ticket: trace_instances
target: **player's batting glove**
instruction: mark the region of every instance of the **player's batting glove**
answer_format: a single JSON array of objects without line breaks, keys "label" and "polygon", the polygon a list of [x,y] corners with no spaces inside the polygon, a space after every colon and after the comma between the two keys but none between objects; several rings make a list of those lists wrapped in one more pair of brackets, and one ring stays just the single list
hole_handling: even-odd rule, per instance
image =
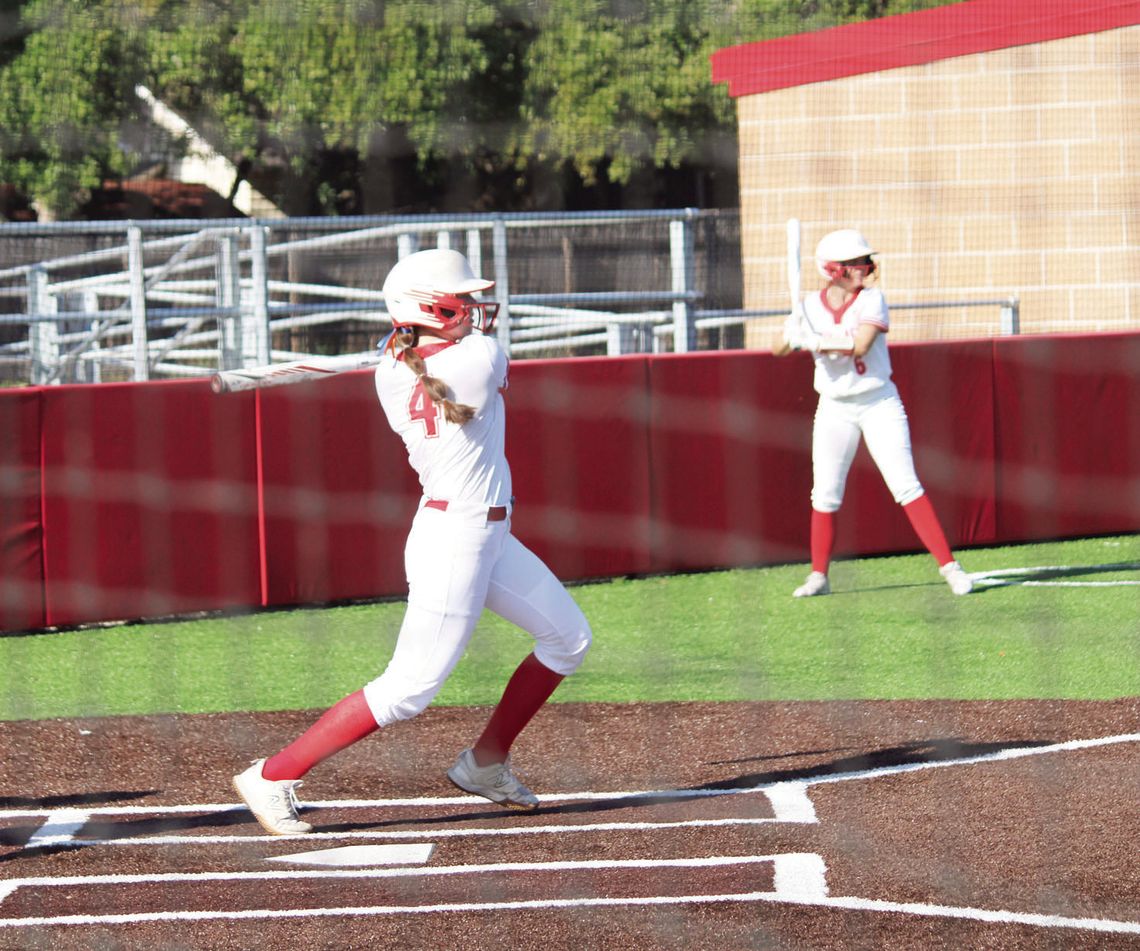
[{"label": "player's batting glove", "polygon": [[793,350],[806,350],[813,353],[820,353],[820,336],[808,325],[802,313],[796,310],[795,314],[790,314],[784,320],[784,340],[788,340],[788,346]]},{"label": "player's batting glove", "polygon": [[808,351],[814,353],[819,353],[821,346],[821,336],[812,330],[805,320],[801,311],[795,311],[785,319],[784,328],[784,338],[793,351]]}]

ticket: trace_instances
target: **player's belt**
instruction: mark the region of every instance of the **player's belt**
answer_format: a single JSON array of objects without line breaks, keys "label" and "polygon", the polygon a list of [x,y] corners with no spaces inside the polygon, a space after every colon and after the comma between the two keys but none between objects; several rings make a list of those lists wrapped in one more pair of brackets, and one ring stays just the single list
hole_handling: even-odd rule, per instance
[{"label": "player's belt", "polygon": [[[487,509],[487,521],[492,522],[502,521],[507,518],[508,510],[507,506],[492,506]],[[449,500],[444,500],[431,499],[425,502],[424,507],[445,511],[449,508]]]}]

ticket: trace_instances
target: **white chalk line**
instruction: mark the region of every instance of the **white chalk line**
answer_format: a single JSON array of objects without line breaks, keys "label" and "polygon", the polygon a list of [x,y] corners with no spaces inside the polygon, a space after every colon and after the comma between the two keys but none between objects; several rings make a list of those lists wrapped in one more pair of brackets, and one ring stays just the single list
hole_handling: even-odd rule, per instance
[{"label": "white chalk line", "polygon": [[150,922],[263,919],[309,917],[362,917],[398,914],[618,906],[643,906],[698,903],[764,901],[849,910],[910,914],[1009,924],[1140,934],[1140,923],[911,902],[903,903],[872,899],[827,896],[823,859],[813,853],[788,853],[762,856],[724,856],[651,859],[520,862],[394,869],[203,873],[169,873],[150,875],[101,875],[22,879],[6,883],[13,887],[67,887],[116,884],[239,881],[435,877],[482,874],[668,869],[701,869],[774,863],[774,891],[715,895],[662,896],[616,899],[555,899],[505,902],[453,903],[418,906],[376,906],[274,910],[258,909],[234,911],[160,912],[111,915],[77,915],[0,920],[0,927],[38,927],[64,925],[131,924]]},{"label": "white chalk line", "polygon": [[[17,888],[42,888],[152,884],[301,880],[326,880],[442,877],[491,874],[670,869],[699,869],[772,864],[775,893],[791,899],[809,899],[827,896],[826,869],[821,857],[811,853],[783,853],[771,855],[686,857],[667,859],[571,860],[541,862],[517,862],[410,868],[359,869],[192,873],[124,874],[24,878],[6,883],[8,895]],[[187,914],[199,920],[260,917],[259,910],[216,912],[158,912],[123,915],[74,915],[0,919],[0,928],[38,927],[62,924],[96,924],[183,920]],[[295,917],[300,910],[286,909],[285,917]],[[421,906],[405,906],[410,911],[419,911]],[[469,907],[477,911],[482,906],[478,903]],[[271,911],[269,917],[279,917]]]},{"label": "white chalk line", "polygon": [[[387,906],[210,912],[161,912],[136,915],[66,916],[51,918],[0,919],[0,927],[157,922],[161,921],[389,915],[434,912],[469,912],[497,910],[617,906],[643,906],[700,903],[764,901],[868,911],[970,919],[1005,924],[1020,924],[1140,935],[1140,923],[918,903],[902,903],[852,897],[822,897],[812,894],[810,884],[802,895],[793,887],[785,893],[778,891],[718,895],[660,896],[631,899],[557,899],[514,902],[440,904],[431,906]],[[877,768],[763,787],[727,790],[701,790],[705,795],[725,795],[767,791],[777,786],[794,787],[875,778],[924,769],[1010,760],[1030,756],[1140,741],[1140,733],[1120,735],[1029,747],[1013,747],[978,756]],[[772,819],[688,820],[674,823],[598,823],[596,828],[677,826],[768,823]],[[516,829],[440,830],[431,835],[513,834],[542,831],[552,833],[587,830],[585,826],[553,826]],[[228,873],[264,878],[279,875],[376,875],[379,869],[349,871]],[[680,797],[692,796],[693,791],[677,790],[648,793],[590,793],[596,799],[613,799],[670,794]],[[120,813],[124,808],[147,814],[169,811],[202,811],[205,806],[173,807],[119,807],[109,811]],[[205,837],[173,836],[168,838],[180,845],[215,838],[282,840],[272,836]],[[371,837],[423,837],[423,830],[416,834],[409,832],[370,833]],[[341,806],[364,806],[383,801],[334,801]],[[0,888],[0,901],[20,886],[18,882]],[[215,873],[184,873],[192,880]],[[346,833],[329,833],[328,837],[346,838]],[[388,872],[407,874],[411,870],[403,868]],[[557,800],[582,798],[578,796],[557,796]],[[126,840],[106,840],[106,844],[121,844]],[[139,843],[153,843],[155,838],[143,838]],[[424,800],[404,800],[408,805]],[[306,841],[322,835],[314,832]]]},{"label": "white chalk line", "polygon": [[1121,743],[1140,742],[1140,732],[1083,740],[1073,740],[1038,746],[1013,746],[991,753],[938,761],[930,761],[881,767],[866,770],[810,778],[804,781],[808,786],[875,778],[923,770],[1004,761],[1039,755],[1093,748]]},{"label": "white chalk line", "polygon": [[766,818],[733,818],[647,822],[617,822],[582,824],[564,824],[492,828],[353,831],[316,832],[295,836],[281,836],[268,834],[240,835],[166,835],[74,840],[65,845],[76,848],[96,846],[210,845],[260,842],[287,843],[304,843],[337,840],[371,841],[421,839],[456,839],[474,837],[501,837],[535,835],[559,835],[588,832],[652,831],[687,828],[763,825],[778,824],[781,820]]},{"label": "white chalk line", "polygon": [[25,844],[25,848],[45,847],[69,842],[82,829],[89,819],[90,813],[84,810],[64,809],[50,813],[47,819]]},{"label": "white chalk line", "polygon": [[775,862],[785,855],[757,855],[686,857],[663,859],[558,860],[542,862],[515,862],[430,866],[406,866],[358,869],[281,870],[248,872],[102,874],[14,879],[6,883],[14,888],[27,887],[43,888],[112,885],[332,879],[374,879],[471,875],[476,874],[522,872],[551,872],[670,868],[707,868]]},{"label": "white chalk line", "polygon": [[[515,827],[493,829],[431,830],[432,837],[546,834],[579,831],[634,831],[678,827],[778,823],[816,823],[818,819],[806,791],[809,786],[878,778],[921,770],[979,764],[1140,741],[1140,732],[1035,746],[1015,746],[976,756],[896,765],[751,787],[726,789],[632,791],[549,794],[539,797],[547,802],[606,801],[649,799],[679,799],[756,794],[765,794],[773,807],[773,818],[704,820],[682,820],[674,822],[609,823]],[[52,840],[56,846],[217,844],[230,842],[281,841],[286,837],[266,835],[163,835],[102,839]],[[306,802],[305,808],[362,808],[411,807],[472,802],[486,804],[480,797],[424,797],[419,799],[341,800]],[[162,815],[245,810],[244,806],[227,803],[198,805],[111,807],[87,810],[89,816]],[[371,839],[424,838],[425,831],[386,830],[370,831],[313,832],[303,837],[308,841],[327,839]],[[53,810],[0,810],[0,819],[53,815]]]},{"label": "white chalk line", "polygon": [[1085,566],[1063,565],[1029,566],[987,570],[969,573],[971,578],[998,577],[1025,574],[1033,572],[1060,571],[1083,571],[1081,572],[1140,570],[1140,562],[1122,562],[1118,563]]},{"label": "white chalk line", "polygon": [[[664,800],[763,794],[771,798],[774,809],[797,809],[802,807],[792,786],[799,785],[798,781],[793,783],[782,783],[727,789],[684,789],[568,792],[538,795],[541,804],[586,801],[607,801],[625,799],[659,799]],[[446,796],[405,798],[322,800],[302,803],[305,808],[422,808],[431,806],[488,805],[486,798],[475,796]],[[247,811],[246,805],[228,802],[172,805],[91,807],[82,811],[89,816],[133,816],[195,814],[205,812]],[[61,810],[49,808],[0,810],[0,820],[12,818],[31,818],[57,815]]]},{"label": "white chalk line", "polygon": [[1107,581],[1032,580],[1028,577],[1024,578],[1017,577],[1050,572],[1077,571],[1082,572],[1109,571],[1122,571],[1140,569],[1140,562],[1083,566],[1039,566],[990,570],[967,573],[974,583],[985,587],[1008,586],[1077,587],[1091,587],[1140,586],[1140,580],[1123,579]]},{"label": "white chalk line", "polygon": [[1061,587],[1088,588],[1130,586],[1140,586],[1140,581],[1125,580],[1109,581],[1050,581],[986,579],[987,578],[976,579],[974,584],[986,587],[1015,586],[1038,587]]},{"label": "white chalk line", "polygon": [[1065,928],[1107,933],[1140,934],[1140,923],[1091,918],[1080,918],[999,910],[917,903],[899,903],[872,899],[786,895],[774,891],[710,895],[654,896],[635,898],[587,898],[440,904],[419,906],[376,906],[272,910],[262,909],[223,912],[201,911],[165,912],[111,915],[85,915],[0,920],[0,927],[32,927],[127,924],[185,921],[250,920],[345,917],[370,917],[404,914],[463,913],[603,907],[641,907],[738,902],[765,902],[836,909],[963,919],[1000,924],[1018,924],[1049,928]]}]

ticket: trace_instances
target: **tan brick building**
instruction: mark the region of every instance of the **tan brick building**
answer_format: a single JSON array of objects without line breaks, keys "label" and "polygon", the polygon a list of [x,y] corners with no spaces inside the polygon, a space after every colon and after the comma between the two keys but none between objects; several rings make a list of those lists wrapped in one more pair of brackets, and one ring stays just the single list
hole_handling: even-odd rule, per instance
[{"label": "tan brick building", "polygon": [[[905,310],[903,304],[1018,297],[1022,333],[1140,329],[1140,0],[969,0],[951,6],[720,50],[712,58],[713,82],[726,82],[737,104],[745,307],[785,307],[784,222],[791,216],[802,220],[805,291],[817,283],[811,256],[818,238],[833,227],[858,227],[881,253],[883,286],[893,307],[892,339],[926,339],[991,335],[999,330],[998,306]],[[749,335],[750,346],[769,347],[773,322],[758,322]]]}]

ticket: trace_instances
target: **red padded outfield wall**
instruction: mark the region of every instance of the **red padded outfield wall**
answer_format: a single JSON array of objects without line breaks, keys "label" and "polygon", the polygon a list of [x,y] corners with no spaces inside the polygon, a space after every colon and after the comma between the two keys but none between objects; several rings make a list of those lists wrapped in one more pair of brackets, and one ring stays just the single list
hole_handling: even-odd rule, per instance
[{"label": "red padded outfield wall", "polygon": [[[327,380],[215,397],[204,380],[0,390],[0,631],[19,631],[100,621],[404,595],[402,544],[420,493],[399,441],[382,420],[368,370]],[[803,561],[808,559],[811,419],[815,404],[808,357],[775,358],[761,351],[515,362],[510,373],[508,443],[517,496],[514,531],[566,580]],[[910,415],[917,468],[956,547],[1140,530],[1140,333],[895,345],[895,376]],[[918,543],[863,448],[851,473],[836,545],[840,555],[919,551]]]},{"label": "red padded outfield wall", "polygon": [[43,603],[44,583],[41,510],[40,446],[42,398],[40,390],[28,389],[0,393],[0,631],[40,628],[47,623]]},{"label": "red padded outfield wall", "polygon": [[253,418],[232,402],[215,400],[205,382],[197,381],[50,387],[41,390],[42,519],[45,620],[51,626],[257,605],[260,601],[257,542],[258,505]]},{"label": "red padded outfield wall", "polygon": [[1109,334],[1092,337],[1060,336],[1003,341],[994,362],[995,437],[995,454],[1001,461],[996,491],[999,517],[996,528],[999,538],[1024,540],[1133,531],[1140,525],[1140,334]]}]

